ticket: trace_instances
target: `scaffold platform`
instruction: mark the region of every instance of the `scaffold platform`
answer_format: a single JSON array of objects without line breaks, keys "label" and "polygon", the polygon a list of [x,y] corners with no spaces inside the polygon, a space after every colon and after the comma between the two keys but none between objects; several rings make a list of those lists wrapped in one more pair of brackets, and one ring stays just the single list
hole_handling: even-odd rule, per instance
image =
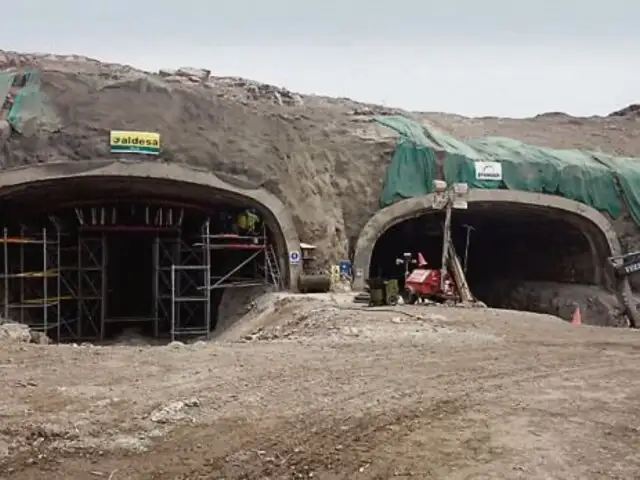
[{"label": "scaffold platform", "polygon": [[[199,228],[186,232],[183,223],[186,214],[183,208],[142,204],[134,205],[142,213],[138,222],[133,222],[119,206],[93,204],[89,206],[72,206],[66,218],[73,218],[73,225],[65,224],[56,216],[49,216],[43,228],[4,228],[0,244],[3,251],[3,266],[0,272],[0,281],[4,288],[1,308],[5,317],[24,323],[58,341],[104,341],[111,323],[149,323],[155,337],[166,335],[172,340],[187,336],[206,336],[215,325],[217,306],[212,304],[214,290],[267,286],[276,290],[282,288],[281,271],[283,259],[278,257],[265,225],[256,235],[211,232],[211,219],[203,217]],[[150,315],[112,316],[109,312],[109,278],[110,238],[126,232],[134,232],[149,236],[152,271],[150,281],[153,291]]]}]

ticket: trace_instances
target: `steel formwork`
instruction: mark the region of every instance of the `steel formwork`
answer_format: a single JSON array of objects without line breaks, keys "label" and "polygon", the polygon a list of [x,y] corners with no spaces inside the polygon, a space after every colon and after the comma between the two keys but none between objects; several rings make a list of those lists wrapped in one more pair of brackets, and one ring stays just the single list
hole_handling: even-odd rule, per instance
[{"label": "steel formwork", "polygon": [[[154,336],[159,337],[168,332],[172,340],[179,337],[209,335],[215,320],[212,304],[212,292],[217,289],[252,287],[262,285],[281,288],[280,270],[277,256],[264,226],[260,234],[248,236],[226,233],[212,233],[210,220],[206,218],[196,235],[185,235],[181,227],[186,212],[181,208],[151,207],[139,205],[143,212],[141,224],[118,225],[118,209],[110,206],[75,207],[73,212],[77,224],[64,229],[57,218],[49,217],[49,224],[34,234],[23,227],[18,233],[3,229],[2,243],[4,262],[2,277],[4,288],[2,307],[5,316],[29,325],[32,329],[42,331],[59,341],[103,341],[107,332],[106,327],[111,322],[151,323]],[[125,230],[149,231],[153,261],[152,315],[142,318],[108,318],[107,266],[109,255],[109,236]],[[222,260],[233,252],[239,261],[232,266]]]}]

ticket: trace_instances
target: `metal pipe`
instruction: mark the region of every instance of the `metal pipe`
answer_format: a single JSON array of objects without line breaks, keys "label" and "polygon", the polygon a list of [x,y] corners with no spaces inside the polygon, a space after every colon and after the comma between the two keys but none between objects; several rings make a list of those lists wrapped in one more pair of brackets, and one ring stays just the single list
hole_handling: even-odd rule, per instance
[{"label": "metal pipe", "polygon": [[171,333],[170,331],[171,337],[171,341],[175,341],[176,319],[176,294],[175,296],[176,280],[175,276],[176,274],[175,266],[176,265],[172,264],[171,269]]},{"label": "metal pipe", "polygon": [[211,330],[211,290],[210,286],[211,282],[211,252],[209,248],[210,218],[205,221],[205,239],[202,240],[207,243],[204,250],[205,278],[204,284],[205,284],[205,328],[208,335]]},{"label": "metal pipe", "polygon": [[158,233],[155,234],[153,248],[153,266],[154,270],[153,285],[154,307],[154,336],[158,337],[159,335],[160,297],[160,238]]},{"label": "metal pipe", "polygon": [[42,232],[43,239],[42,244],[43,275],[43,318],[44,332],[47,332],[48,328],[48,287],[47,264],[47,236],[46,227],[43,227]]},{"label": "metal pipe", "polygon": [[440,290],[444,292],[445,286],[445,281],[447,272],[448,254],[448,249],[450,240],[451,220],[453,202],[452,195],[452,190],[447,191],[447,199],[445,219],[443,230],[443,240],[441,260],[440,279]]},{"label": "metal pipe", "polygon": [[83,264],[82,260],[83,246],[83,234],[80,232],[77,239],[77,288],[76,307],[77,306],[76,312],[77,318],[76,317],[77,324],[76,329],[77,339],[83,337],[83,306],[83,273],[82,268]]},{"label": "metal pipe", "polygon": [[467,270],[468,260],[468,255],[470,243],[470,237],[471,231],[475,230],[476,229],[472,226],[467,224],[462,225],[466,230],[466,242],[465,246],[464,263],[463,270],[466,274]]},{"label": "metal pipe", "polygon": [[100,315],[100,341],[104,340],[105,332],[105,319],[107,316],[107,294],[108,280],[107,276],[108,256],[107,242],[106,235],[102,232],[101,239],[101,244],[102,250],[100,270],[101,270]]},{"label": "metal pipe", "polygon": [[230,277],[236,272],[246,265],[260,254],[260,249],[247,258],[221,278],[220,280],[213,284],[210,288],[213,289],[218,287],[222,283]]},{"label": "metal pipe", "polygon": [[56,264],[54,268],[56,268],[56,285],[58,301],[57,310],[57,340],[59,341],[61,334],[61,299],[62,295],[61,288],[61,278],[62,272],[60,263],[61,261],[61,235],[60,228],[56,226],[56,257],[55,262]]},{"label": "metal pipe", "polygon": [[[22,274],[19,280],[20,294],[20,303],[19,310],[20,322],[24,324],[25,322],[24,313],[25,293],[24,295],[25,280]],[[25,260],[24,243],[19,244],[20,266],[20,273],[23,273],[25,270]],[[21,237],[25,237],[25,227],[21,225],[20,232]]]},{"label": "metal pipe", "polygon": [[6,226],[3,230],[3,237],[4,259],[4,312],[4,316],[5,320],[9,320],[9,267],[8,244],[8,232]]}]

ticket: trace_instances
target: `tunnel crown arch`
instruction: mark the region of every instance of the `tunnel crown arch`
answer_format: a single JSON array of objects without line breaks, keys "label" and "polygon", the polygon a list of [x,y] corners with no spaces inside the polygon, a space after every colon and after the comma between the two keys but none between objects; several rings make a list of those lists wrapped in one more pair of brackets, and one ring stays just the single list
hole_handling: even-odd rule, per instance
[{"label": "tunnel crown arch", "polygon": [[[469,204],[506,205],[520,205],[538,209],[560,215],[581,230],[586,236],[593,254],[599,257],[599,262],[603,264],[606,256],[619,254],[621,249],[617,236],[610,222],[603,214],[588,206],[566,198],[549,195],[509,190],[496,190],[470,189],[468,200]],[[366,279],[371,275],[370,268],[375,246],[384,233],[396,225],[408,219],[436,211],[436,205],[442,205],[441,197],[436,193],[402,200],[379,211],[367,222],[357,240],[354,257],[354,271],[356,275],[353,288],[357,291],[364,291]],[[603,275],[601,270],[596,276]]]},{"label": "tunnel crown arch", "polygon": [[[63,250],[75,249],[78,255],[71,268],[86,273],[88,262],[94,261],[102,276],[98,282],[103,305],[108,303],[110,311],[116,311],[118,302],[111,298],[113,287],[107,287],[107,275],[113,277],[113,264],[132,263],[141,271],[140,257],[153,257],[154,267],[149,264],[155,280],[139,279],[132,289],[145,282],[149,285],[154,282],[152,303],[160,304],[159,284],[162,270],[169,272],[172,303],[203,298],[209,306],[210,297],[238,288],[259,287],[256,279],[262,278],[266,285],[280,285],[289,290],[296,290],[300,267],[288,261],[290,252],[299,251],[300,243],[290,213],[278,198],[262,188],[182,165],[145,161],[99,161],[65,162],[23,167],[4,171],[0,178],[1,209],[5,225],[3,241],[5,256],[3,267],[7,278],[7,245],[19,243],[43,244],[42,253],[30,254],[26,258],[39,258],[44,266],[31,268],[31,272],[48,272],[53,265],[48,259],[52,254],[57,260],[58,272],[62,272],[61,248],[60,231],[65,230],[63,236],[77,238],[77,248],[65,240]],[[247,208],[259,212],[260,227],[245,231],[235,216]],[[190,293],[180,293],[179,269],[202,272],[191,274],[201,276]],[[68,278],[57,283],[80,296],[80,285],[69,285]],[[5,311],[8,304],[16,304],[8,297],[18,295],[10,290],[3,299]],[[213,270],[237,261],[237,269],[231,267],[228,273]],[[77,318],[91,310],[79,300]],[[56,285],[43,282],[45,300]],[[203,267],[189,264],[196,250]],[[167,306],[163,313],[171,312],[171,333],[173,337],[175,313]],[[208,306],[201,313],[210,325],[211,310]],[[20,272],[24,270],[24,247],[20,247]],[[17,254],[9,259],[11,269],[15,270],[17,258]],[[172,260],[163,268],[161,257],[166,254]],[[130,250],[133,257],[125,259],[119,254]],[[116,237],[128,237],[114,248]],[[11,217],[23,219],[23,223],[10,222]],[[149,254],[132,253],[138,247]],[[158,305],[150,318],[158,318]],[[36,225],[53,225],[39,231]],[[7,238],[7,230],[14,232],[11,239]],[[93,241],[101,236],[102,245]],[[133,302],[121,298],[120,304]],[[147,239],[134,241],[136,235]],[[102,306],[102,324],[106,317]],[[119,321],[128,314],[119,313]],[[126,288],[117,284],[116,291]],[[142,317],[136,313],[130,320]],[[24,302],[20,301],[21,317]],[[94,282],[86,279],[85,286]],[[30,231],[26,238],[24,228]],[[190,327],[181,328],[185,333]]]},{"label": "tunnel crown arch", "polygon": [[179,188],[199,187],[199,194],[213,196],[221,194],[248,201],[247,203],[256,207],[279,234],[279,253],[282,258],[283,272],[287,272],[287,286],[291,289],[296,289],[299,270],[296,265],[289,265],[285,256],[291,251],[299,251],[300,241],[290,212],[276,196],[261,188],[249,188],[232,184],[211,172],[194,168],[184,165],[147,161],[102,161],[98,161],[60,162],[21,167],[4,171],[0,177],[0,198],[39,184],[61,181],[75,181],[103,179],[120,179],[125,182],[146,181],[157,181],[175,185]]}]

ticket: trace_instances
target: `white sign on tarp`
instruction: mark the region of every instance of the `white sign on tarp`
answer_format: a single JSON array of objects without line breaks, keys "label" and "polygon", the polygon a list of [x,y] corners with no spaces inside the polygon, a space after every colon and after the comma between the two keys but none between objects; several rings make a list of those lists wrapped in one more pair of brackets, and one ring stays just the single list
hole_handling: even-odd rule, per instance
[{"label": "white sign on tarp", "polygon": [[475,161],[475,166],[476,180],[490,180],[499,181],[503,179],[502,170],[502,166],[500,162],[484,161]]}]

